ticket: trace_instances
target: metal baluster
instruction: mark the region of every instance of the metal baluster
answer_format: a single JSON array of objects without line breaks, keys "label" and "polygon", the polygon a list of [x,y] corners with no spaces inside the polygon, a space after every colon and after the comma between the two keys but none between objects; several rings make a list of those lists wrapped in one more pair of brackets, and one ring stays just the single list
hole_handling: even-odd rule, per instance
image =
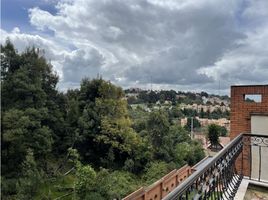
[{"label": "metal baluster", "polygon": [[259,174],[258,181],[260,181],[261,173],[261,144],[259,147]]},{"label": "metal baluster", "polygon": [[[249,159],[250,165],[249,178],[251,180],[252,166],[252,154],[251,150],[252,146],[250,144],[249,146],[250,151],[249,154]],[[251,142],[251,141],[250,140],[250,142]]]}]

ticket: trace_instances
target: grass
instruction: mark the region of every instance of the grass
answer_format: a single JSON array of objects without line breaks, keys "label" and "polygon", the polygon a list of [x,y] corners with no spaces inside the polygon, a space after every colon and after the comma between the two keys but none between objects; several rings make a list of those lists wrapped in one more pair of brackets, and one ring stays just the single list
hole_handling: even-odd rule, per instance
[{"label": "grass", "polygon": [[[37,194],[34,199],[40,199],[44,200],[49,199],[55,199],[72,192],[73,190],[75,179],[74,175],[70,174],[69,175],[62,177],[53,178],[45,181],[41,186],[40,184],[40,188],[37,193]],[[73,199],[72,198],[72,194],[68,196],[64,197],[64,199],[69,200]]]}]

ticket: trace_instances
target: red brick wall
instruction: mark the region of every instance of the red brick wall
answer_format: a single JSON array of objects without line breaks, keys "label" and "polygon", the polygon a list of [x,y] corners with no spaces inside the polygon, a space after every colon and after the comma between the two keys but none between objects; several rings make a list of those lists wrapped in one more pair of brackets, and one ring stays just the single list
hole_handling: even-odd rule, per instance
[{"label": "red brick wall", "polygon": [[182,182],[191,174],[192,169],[190,166],[186,165],[181,168],[177,170],[176,169],[172,171],[153,184],[147,188],[141,188],[121,200],[159,200],[166,196],[169,193]]},{"label": "red brick wall", "polygon": [[[263,115],[261,114],[268,115],[268,85],[253,85],[251,86],[232,86],[231,89],[231,118],[230,116],[231,125],[230,136],[232,140],[234,138],[241,133],[251,133],[251,115]],[[244,175],[249,176],[250,172],[250,162],[251,162],[249,158],[250,150],[248,147],[243,147],[243,159],[241,154],[236,162],[236,167],[239,172],[242,168]],[[262,95],[262,100],[260,103],[250,102],[245,102],[244,98],[246,94],[250,95],[251,94],[258,94]],[[243,165],[242,164],[242,159],[243,161]]]},{"label": "red brick wall", "polygon": [[[241,133],[250,133],[251,131],[251,127],[250,119],[252,114],[268,114],[268,85],[258,85],[254,86],[232,86],[231,89],[231,125],[230,136],[232,140],[234,138]],[[261,94],[262,96],[262,101],[261,103],[257,103],[245,102],[244,99],[244,95],[247,94]]]}]

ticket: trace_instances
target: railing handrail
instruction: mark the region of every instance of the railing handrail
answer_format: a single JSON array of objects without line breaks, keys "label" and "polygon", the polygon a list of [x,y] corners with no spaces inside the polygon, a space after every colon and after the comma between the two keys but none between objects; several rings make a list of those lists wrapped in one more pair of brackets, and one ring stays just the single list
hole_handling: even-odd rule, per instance
[{"label": "railing handrail", "polygon": [[168,200],[176,198],[178,196],[186,190],[201,176],[211,167],[226,153],[238,142],[242,139],[243,136],[247,136],[260,137],[268,138],[268,136],[267,135],[253,134],[245,133],[241,133],[236,137],[225,147],[216,155],[211,159],[205,167],[201,169],[196,171],[191,175],[183,182],[173,190],[166,196],[162,199],[164,200]]},{"label": "railing handrail", "polygon": [[240,134],[244,136],[258,137],[268,138],[268,135],[257,134],[245,133]]}]

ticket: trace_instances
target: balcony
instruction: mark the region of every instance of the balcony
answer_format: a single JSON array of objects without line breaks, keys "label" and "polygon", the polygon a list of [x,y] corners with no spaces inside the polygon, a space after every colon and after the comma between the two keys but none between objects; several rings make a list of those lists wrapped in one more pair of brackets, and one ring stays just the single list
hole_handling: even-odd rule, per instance
[{"label": "balcony", "polygon": [[[223,149],[201,168],[188,177],[187,179],[163,198],[164,200],[191,199],[195,200],[204,199],[218,200],[219,199],[243,199],[248,185],[262,185],[262,187],[267,186],[268,180],[268,135],[246,134],[240,134],[235,138]],[[263,190],[268,192],[268,187]],[[242,193],[244,188],[244,194]]]}]

